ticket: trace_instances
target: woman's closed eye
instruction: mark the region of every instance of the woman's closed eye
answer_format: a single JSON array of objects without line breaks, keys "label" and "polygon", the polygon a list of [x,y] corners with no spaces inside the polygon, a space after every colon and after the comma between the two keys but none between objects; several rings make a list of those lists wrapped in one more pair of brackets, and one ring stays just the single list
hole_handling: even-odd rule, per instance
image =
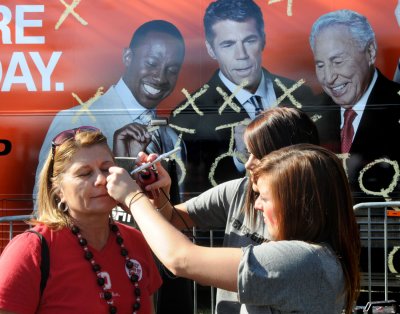
[{"label": "woman's closed eye", "polygon": [[92,171],[90,170],[86,170],[84,171],[78,172],[77,175],[79,177],[86,177],[91,175],[92,173]]}]

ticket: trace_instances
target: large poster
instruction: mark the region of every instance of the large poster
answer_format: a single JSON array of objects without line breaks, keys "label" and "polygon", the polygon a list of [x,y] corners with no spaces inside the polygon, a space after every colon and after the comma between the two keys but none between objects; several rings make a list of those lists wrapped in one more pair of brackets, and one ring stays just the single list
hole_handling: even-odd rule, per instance
[{"label": "large poster", "polygon": [[[170,1],[166,3],[159,1],[97,1],[95,5],[88,1],[54,1],[6,1],[0,5],[1,20],[0,25],[1,36],[0,101],[1,174],[0,191],[2,199],[13,198],[29,198],[32,192],[40,148],[53,117],[60,110],[78,106],[82,108],[71,117],[72,126],[82,112],[88,112],[93,99],[106,91],[111,86],[117,83],[123,72],[123,49],[127,47],[134,31],[147,20],[160,19],[173,23],[181,32],[185,40],[186,52],[174,91],[157,106],[159,115],[168,116],[177,105],[195,95],[191,94],[206,84],[219,65],[207,53],[202,18],[209,1]],[[400,49],[398,37],[400,30],[394,15],[396,1],[339,1],[331,2],[311,0],[289,0],[281,1],[265,0],[257,2],[263,12],[265,23],[266,45],[262,55],[262,65],[269,71],[298,81],[303,80],[317,93],[322,90],[315,76],[313,56],[308,41],[311,25],[321,14],[343,8],[355,10],[368,18],[376,34],[378,49],[376,65],[388,79],[394,76]],[[211,169],[204,169],[207,178]]]},{"label": "large poster", "polygon": [[[219,114],[233,106],[231,97],[209,83],[220,65],[207,49],[203,20],[204,13],[210,1],[199,0],[191,1],[136,1],[126,0],[116,1],[58,0],[47,1],[33,0],[29,2],[15,0],[2,2],[0,6],[0,29],[1,39],[0,62],[0,195],[2,202],[0,212],[2,216],[13,214],[15,209],[31,210],[31,202],[40,151],[52,122],[54,131],[58,128],[72,128],[79,125],[85,115],[85,123],[107,125],[110,146],[117,131],[125,122],[114,122],[127,114],[117,110],[115,102],[109,99],[102,110],[92,108],[93,103],[105,95],[110,88],[118,83],[126,68],[126,50],[129,46],[132,35],[143,23],[153,20],[164,20],[173,24],[181,33],[184,40],[185,53],[183,59],[179,61],[181,50],[175,50],[175,76],[163,95],[157,88],[147,87],[147,93],[153,93],[154,108],[158,118],[163,117],[171,118],[169,126],[177,136],[170,149],[180,140],[184,151],[176,160],[179,188],[183,200],[231,177],[231,173],[226,171],[218,174],[227,158],[232,158],[233,126],[239,119],[215,121],[215,117],[204,112],[198,113],[196,126],[201,125],[201,130],[179,124],[186,119],[173,119],[185,108],[194,106],[204,94],[216,93],[225,100]],[[322,92],[322,87],[316,76],[316,68],[309,41],[311,27],[318,17],[328,12],[340,9],[354,10],[366,17],[374,30],[377,42],[377,51],[375,64],[383,75],[390,79],[394,77],[400,52],[400,29],[395,16],[397,1],[359,0],[320,1],[316,0],[256,0],[264,18],[266,39],[262,55],[262,67],[272,73],[292,80],[290,84],[280,80],[276,82],[283,97],[280,101],[295,105],[298,99],[295,95],[296,89],[307,85],[316,96]],[[395,196],[398,177],[398,164],[394,161],[385,159],[384,164],[391,172],[389,180],[384,186],[369,188],[361,184],[360,195],[378,196],[388,200]],[[191,151],[189,142],[201,138],[203,130],[213,126],[216,138],[226,142],[216,155],[208,154],[211,147],[205,142]],[[53,119],[60,111],[75,108],[60,115],[64,124],[55,123]],[[318,115],[313,115],[317,123],[327,123]],[[386,134],[392,139],[395,147],[397,134]],[[118,133],[121,139],[125,133]],[[373,121],[369,128],[374,129]],[[47,153],[49,146],[42,151]],[[377,149],[369,146],[368,150]],[[359,172],[354,176],[359,179]]]}]

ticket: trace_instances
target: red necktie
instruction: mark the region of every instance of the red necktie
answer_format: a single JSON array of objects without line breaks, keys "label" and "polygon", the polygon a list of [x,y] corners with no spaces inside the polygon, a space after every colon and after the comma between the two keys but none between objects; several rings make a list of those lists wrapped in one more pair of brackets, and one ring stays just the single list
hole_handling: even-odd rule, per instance
[{"label": "red necktie", "polygon": [[347,153],[349,152],[351,147],[354,134],[353,122],[357,114],[353,109],[346,109],[344,113],[344,123],[343,127],[341,131],[341,149],[342,153]]}]

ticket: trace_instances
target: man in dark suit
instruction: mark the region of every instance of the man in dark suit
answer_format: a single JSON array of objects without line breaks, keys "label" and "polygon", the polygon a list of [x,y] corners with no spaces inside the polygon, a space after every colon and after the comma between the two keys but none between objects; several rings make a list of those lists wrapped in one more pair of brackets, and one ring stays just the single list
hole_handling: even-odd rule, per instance
[{"label": "man in dark suit", "polygon": [[300,107],[311,100],[312,94],[311,89],[292,80],[272,74],[262,67],[262,55],[265,45],[264,23],[262,13],[257,4],[251,0],[218,0],[209,4],[204,17],[204,23],[206,38],[206,45],[209,55],[218,62],[219,68],[204,86],[192,94],[195,103],[185,101],[176,107],[171,116],[170,123],[194,131],[195,133],[184,133],[183,137],[187,148],[187,173],[184,191],[198,193],[218,183],[244,175],[245,148],[241,137],[246,119],[253,119],[261,111],[283,103]]},{"label": "man in dark suit", "polygon": [[400,85],[386,78],[375,66],[377,47],[374,33],[369,23],[365,17],[353,11],[347,10],[339,10],[321,16],[313,25],[310,37],[310,43],[314,56],[317,78],[325,93],[326,101],[326,106],[320,108],[321,118],[316,122],[320,135],[321,143],[337,153],[343,154],[344,162],[353,191],[355,204],[364,201],[373,201],[399,197],[396,187],[398,176],[398,169],[395,164],[399,162],[400,151],[396,139],[400,134]]}]

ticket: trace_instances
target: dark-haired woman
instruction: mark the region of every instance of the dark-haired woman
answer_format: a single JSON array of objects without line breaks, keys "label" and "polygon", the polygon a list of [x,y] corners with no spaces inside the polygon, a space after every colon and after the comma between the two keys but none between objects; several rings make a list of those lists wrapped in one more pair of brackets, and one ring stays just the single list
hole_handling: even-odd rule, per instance
[{"label": "dark-haired woman", "polygon": [[359,268],[360,240],[356,220],[353,212],[351,195],[347,179],[341,162],[333,153],[316,145],[298,144],[272,152],[263,158],[253,170],[253,187],[257,194],[254,209],[261,213],[269,232],[270,240],[257,245],[251,245],[241,248],[214,248],[197,246],[164,219],[154,208],[146,196],[125,170],[116,167],[110,168],[107,187],[110,194],[129,208],[150,246],[161,261],[176,275],[192,279],[198,282],[238,293],[238,299],[241,304],[241,313],[319,313],[351,313],[359,292]]}]

